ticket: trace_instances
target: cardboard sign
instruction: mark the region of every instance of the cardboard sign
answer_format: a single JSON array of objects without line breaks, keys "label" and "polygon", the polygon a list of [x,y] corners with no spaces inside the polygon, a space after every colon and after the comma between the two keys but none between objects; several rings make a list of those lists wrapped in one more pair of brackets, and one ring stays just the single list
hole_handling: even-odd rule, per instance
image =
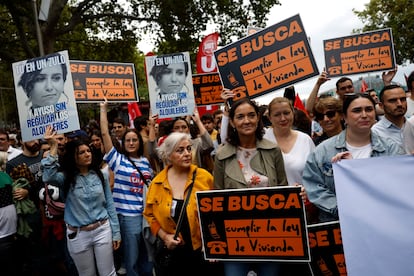
[{"label": "cardboard sign", "polygon": [[199,211],[199,216],[206,259],[238,260],[287,261],[306,262],[310,261],[304,205],[300,196],[300,187],[272,187],[270,188],[260,188],[225,190],[196,192]]},{"label": "cardboard sign", "polygon": [[106,98],[108,102],[134,102],[139,101],[134,64],[130,63],[121,63],[89,61],[84,61],[70,60],[73,79],[73,83],[76,101],[81,103],[94,102],[101,102]]},{"label": "cardboard sign", "polygon": [[214,104],[221,104],[225,101],[221,98],[221,93],[223,89],[221,82],[219,73],[208,73],[206,74],[197,74],[192,76],[194,90],[195,100],[197,106],[209,105]]},{"label": "cardboard sign", "polygon": [[238,41],[228,45],[214,52],[219,71],[222,81],[224,87],[234,90],[236,95],[235,99],[246,97],[254,98],[319,74],[304,28],[299,15],[296,15],[279,23],[257,32]]},{"label": "cardboard sign", "polygon": [[312,258],[311,267],[314,276],[324,276],[328,275],[332,276],[337,275],[345,276],[347,273],[342,242],[341,231],[339,221],[310,225],[308,225],[309,239],[309,244]]},{"label": "cardboard sign", "polygon": [[146,56],[145,58],[148,87],[152,114],[158,114],[160,119],[167,118],[171,118],[192,115],[195,109],[194,90],[192,82],[191,63],[189,52],[176,53],[156,56]]},{"label": "cardboard sign", "polygon": [[325,67],[330,77],[342,76],[346,75],[388,70],[396,68],[394,47],[391,29],[387,29],[379,30],[355,35],[325,40],[324,41]]},{"label": "cardboard sign", "polygon": [[47,126],[51,125],[58,133],[64,133],[80,129],[80,127],[74,93],[71,73],[70,72],[68,51],[63,51],[44,56],[18,62],[12,64],[20,126],[22,133],[22,139],[24,142],[43,138]]}]

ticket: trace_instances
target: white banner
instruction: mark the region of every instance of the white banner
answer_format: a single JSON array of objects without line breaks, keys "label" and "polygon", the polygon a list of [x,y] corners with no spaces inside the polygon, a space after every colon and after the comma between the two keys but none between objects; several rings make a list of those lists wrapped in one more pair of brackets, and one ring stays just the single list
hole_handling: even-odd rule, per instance
[{"label": "white banner", "polygon": [[368,275],[383,276],[397,275],[402,276],[414,276],[414,185],[413,181],[414,175],[414,156],[379,157],[366,159],[343,160],[333,165],[336,191],[343,244],[348,275],[353,276],[364,276]]}]

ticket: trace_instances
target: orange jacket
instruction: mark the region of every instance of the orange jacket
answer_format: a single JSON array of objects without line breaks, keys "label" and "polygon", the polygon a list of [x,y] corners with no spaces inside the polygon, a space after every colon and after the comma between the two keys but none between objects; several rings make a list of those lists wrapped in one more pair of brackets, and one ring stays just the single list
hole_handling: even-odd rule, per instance
[{"label": "orange jacket", "polygon": [[[167,172],[170,166],[163,169],[152,181],[147,194],[145,207],[143,215],[148,222],[151,228],[151,232],[156,236],[161,227],[165,232],[172,234],[175,233],[176,224],[170,214],[172,203],[172,189],[167,178]],[[207,171],[194,165],[191,165],[185,188],[184,199],[186,198],[189,186],[192,180],[194,170],[197,168],[197,171],[192,192],[187,207],[187,216],[189,223],[193,248],[195,250],[201,247],[201,237],[197,207],[196,197],[195,193],[198,191],[203,191],[212,189],[213,185],[213,176]]]}]

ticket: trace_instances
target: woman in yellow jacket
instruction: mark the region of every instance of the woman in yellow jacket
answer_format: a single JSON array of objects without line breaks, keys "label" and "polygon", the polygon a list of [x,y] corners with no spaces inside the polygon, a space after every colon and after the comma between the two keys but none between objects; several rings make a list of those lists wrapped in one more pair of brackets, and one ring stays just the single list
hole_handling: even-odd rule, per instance
[{"label": "woman in yellow jacket", "polygon": [[[155,262],[156,276],[173,275],[211,275],[210,264],[204,260],[202,253],[202,246],[196,198],[195,193],[198,191],[208,190],[212,188],[213,184],[213,177],[209,172],[192,164],[191,143],[191,137],[186,133],[171,133],[165,140],[158,150],[160,157],[167,165],[153,180],[149,188],[146,200],[146,206],[143,214],[150,225],[152,233],[163,240],[167,248],[173,251],[173,260],[166,271]],[[196,169],[193,186],[181,228],[179,237],[175,240],[174,237],[178,219],[189,188],[193,181],[193,174]]]}]

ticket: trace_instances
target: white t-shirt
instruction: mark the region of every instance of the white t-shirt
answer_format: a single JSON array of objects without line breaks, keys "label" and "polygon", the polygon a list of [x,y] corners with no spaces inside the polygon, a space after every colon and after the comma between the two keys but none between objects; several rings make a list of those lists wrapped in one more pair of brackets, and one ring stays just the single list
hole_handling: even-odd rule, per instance
[{"label": "white t-shirt", "polygon": [[[302,176],[305,165],[309,154],[314,151],[315,147],[313,140],[307,134],[300,131],[295,131],[298,133],[296,141],[290,152],[286,153],[282,152],[284,163],[285,170],[289,186],[292,186],[296,183],[302,184]],[[265,138],[276,143],[277,143],[272,127],[266,130],[264,137]]]},{"label": "white t-shirt", "polygon": [[357,159],[370,158],[371,156],[372,151],[372,147],[371,143],[368,144],[364,146],[359,147],[355,147],[350,145],[347,143],[346,144],[346,148],[351,152],[352,156],[353,159]]},{"label": "white t-shirt", "polygon": [[403,143],[407,154],[412,154],[414,151],[414,116],[412,116],[406,121],[405,126],[403,132],[403,137],[404,141]]},{"label": "white t-shirt", "polygon": [[409,97],[407,97],[407,106],[406,117],[409,118],[412,116],[413,116],[414,112],[414,100],[413,100]]}]

